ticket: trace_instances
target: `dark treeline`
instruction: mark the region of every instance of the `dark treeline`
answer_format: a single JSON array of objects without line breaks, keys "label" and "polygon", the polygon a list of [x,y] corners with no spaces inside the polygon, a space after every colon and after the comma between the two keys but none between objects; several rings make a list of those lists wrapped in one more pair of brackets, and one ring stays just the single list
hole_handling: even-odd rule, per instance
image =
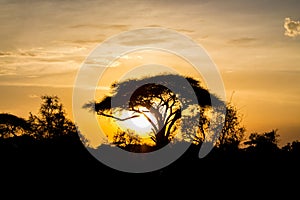
[{"label": "dark treeline", "polygon": [[[193,197],[195,193],[200,194],[214,194],[207,191],[216,192],[224,197],[236,196],[237,192],[244,191],[246,196],[261,197],[269,197],[280,192],[286,195],[294,195],[290,191],[295,191],[291,188],[298,187],[300,163],[300,141],[294,141],[281,147],[278,146],[279,135],[277,130],[271,130],[265,133],[252,133],[248,138],[244,138],[244,127],[240,125],[240,121],[235,108],[230,106],[227,113],[227,121],[229,126],[224,126],[223,133],[210,153],[201,160],[198,156],[201,145],[202,137],[193,137],[193,143],[181,157],[166,167],[151,172],[141,173],[130,173],[119,171],[103,164],[91,155],[85,146],[88,141],[77,132],[75,124],[70,120],[66,118],[66,114],[57,96],[42,96],[42,102],[37,116],[30,113],[27,120],[8,113],[0,113],[0,151],[1,191],[3,196],[6,191],[9,196],[18,195],[30,197],[44,195],[50,195],[69,198],[81,195],[85,197],[96,194],[101,196],[107,191],[103,188],[113,188],[119,191],[112,195],[122,197],[129,191],[147,191],[151,195],[157,195],[151,191],[170,191],[162,194],[169,197],[180,192]],[[121,132],[116,134],[112,142],[116,146],[102,145],[98,148],[122,148],[128,151],[139,152],[154,151],[156,147],[139,143],[139,138],[126,132]],[[19,189],[26,189],[27,193],[21,193]],[[205,130],[205,122],[199,127]],[[290,190],[282,190],[287,186]],[[267,188],[271,188],[272,192],[268,192]],[[273,191],[277,186],[279,191]]]},{"label": "dark treeline", "polygon": [[[34,177],[40,180],[53,180],[57,178],[76,180],[81,178],[87,181],[93,178],[99,178],[134,177],[187,177],[200,177],[204,180],[211,180],[211,177],[226,179],[248,179],[262,177],[265,179],[275,179],[281,176],[286,177],[294,176],[298,174],[300,157],[300,141],[294,141],[281,147],[278,146],[278,141],[280,137],[277,130],[271,130],[265,133],[253,133],[247,138],[238,137],[238,140],[234,139],[235,135],[232,132],[226,139],[221,137],[221,139],[207,156],[201,159],[198,158],[198,153],[201,146],[200,142],[194,142],[186,152],[179,159],[162,169],[155,171],[142,174],[133,174],[119,171],[111,168],[101,163],[90,154],[84,144],[88,141],[77,133],[75,124],[71,120],[67,119],[63,106],[59,101],[59,98],[55,96],[43,96],[41,106],[37,115],[29,114],[29,119],[24,119],[11,114],[5,113],[0,114],[0,151],[1,171],[5,172],[2,177],[6,176],[13,177],[22,177],[19,181],[31,179]],[[115,147],[109,147],[103,144],[98,148],[122,148],[131,152],[134,147],[137,153],[145,144],[137,144],[135,139],[124,139],[121,132],[115,139]],[[244,128],[239,124],[235,124],[234,130],[239,132]],[[234,114],[235,120],[238,119],[236,111],[232,105],[231,110]],[[154,148],[149,146],[146,148]]]}]

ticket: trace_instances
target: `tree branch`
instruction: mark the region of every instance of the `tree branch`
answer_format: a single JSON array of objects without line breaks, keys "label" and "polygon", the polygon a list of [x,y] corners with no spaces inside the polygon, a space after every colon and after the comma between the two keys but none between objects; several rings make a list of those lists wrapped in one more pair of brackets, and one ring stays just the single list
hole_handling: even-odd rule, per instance
[{"label": "tree branch", "polygon": [[171,129],[174,124],[177,120],[181,118],[181,110],[179,109],[174,112],[175,115],[170,122],[170,124],[168,126],[166,136],[168,138],[171,132]]},{"label": "tree branch", "polygon": [[152,120],[143,112],[137,109],[132,108],[132,111],[134,111],[138,113],[145,115],[144,116],[149,122],[152,126],[156,133],[158,132],[158,129]]},{"label": "tree branch", "polygon": [[125,118],[121,119],[123,118],[114,117],[116,116],[106,114],[102,112],[98,114],[106,117],[109,117],[120,121],[124,121],[130,119],[138,117],[140,117],[140,115],[135,115]]}]

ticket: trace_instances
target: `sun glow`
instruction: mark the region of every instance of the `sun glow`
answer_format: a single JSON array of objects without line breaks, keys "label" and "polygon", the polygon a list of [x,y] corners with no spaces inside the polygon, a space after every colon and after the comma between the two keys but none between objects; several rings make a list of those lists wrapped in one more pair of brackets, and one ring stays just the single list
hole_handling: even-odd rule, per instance
[{"label": "sun glow", "polygon": [[[137,114],[136,112],[128,111],[124,111],[120,113],[120,118],[123,119],[130,118],[126,120],[122,121],[117,120],[116,122],[119,127],[125,130],[129,129],[134,131],[142,137],[149,137],[149,135],[152,131],[153,126],[152,125],[149,121],[148,119],[150,119],[156,126],[156,120],[154,116],[146,109],[143,109],[143,114]],[[129,118],[136,115],[138,117]]]},{"label": "sun glow", "polygon": [[151,126],[151,125],[150,123],[144,115],[141,115],[138,117],[130,119],[134,125],[140,128],[145,128],[149,126]]}]

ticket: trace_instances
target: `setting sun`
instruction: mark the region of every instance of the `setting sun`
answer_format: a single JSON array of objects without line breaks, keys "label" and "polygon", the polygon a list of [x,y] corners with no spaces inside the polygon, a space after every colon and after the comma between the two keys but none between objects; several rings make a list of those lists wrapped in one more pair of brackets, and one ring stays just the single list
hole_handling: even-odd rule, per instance
[{"label": "setting sun", "polygon": [[[153,128],[151,124],[145,116],[145,115],[154,123],[157,121],[155,119],[149,111],[145,110],[144,109],[144,114],[146,115],[140,114],[139,116],[127,120],[121,121],[116,121],[117,125],[121,127],[121,128],[125,130],[129,129],[133,131],[142,137],[149,137],[149,135],[152,131],[152,127]],[[125,119],[133,116],[137,114],[131,111],[124,111],[119,114],[119,115],[121,119]]]},{"label": "setting sun", "polygon": [[132,118],[131,120],[134,125],[140,128],[144,128],[143,129],[147,127],[151,126],[151,125],[147,119],[147,118],[142,115],[140,117]]}]

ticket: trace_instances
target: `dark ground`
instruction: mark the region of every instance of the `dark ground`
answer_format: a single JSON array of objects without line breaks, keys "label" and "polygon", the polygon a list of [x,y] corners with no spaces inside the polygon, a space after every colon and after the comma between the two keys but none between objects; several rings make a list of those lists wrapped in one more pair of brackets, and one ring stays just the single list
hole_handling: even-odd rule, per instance
[{"label": "dark ground", "polygon": [[[28,193],[20,193],[25,196],[34,194],[38,191],[47,196],[62,194],[69,196],[86,195],[96,195],[108,194],[112,197],[116,196],[139,195],[135,192],[142,191],[146,194],[153,195],[161,193],[172,195],[177,194],[195,195],[200,198],[210,190],[212,195],[222,194],[227,197],[240,197],[244,195],[248,197],[259,193],[267,197],[283,195],[287,198],[290,194],[298,193],[300,184],[300,172],[299,155],[285,154],[281,152],[271,153],[235,152],[223,152],[215,150],[202,159],[197,158],[198,149],[192,146],[183,156],[165,168],[156,171],[145,173],[128,173],[115,170],[101,163],[92,156],[78,139],[62,138],[56,140],[38,141],[23,140],[7,140],[1,144],[0,159],[1,185],[2,191],[11,191],[9,195],[19,195],[19,189],[25,189]],[[113,188],[112,193],[106,188]]]}]

